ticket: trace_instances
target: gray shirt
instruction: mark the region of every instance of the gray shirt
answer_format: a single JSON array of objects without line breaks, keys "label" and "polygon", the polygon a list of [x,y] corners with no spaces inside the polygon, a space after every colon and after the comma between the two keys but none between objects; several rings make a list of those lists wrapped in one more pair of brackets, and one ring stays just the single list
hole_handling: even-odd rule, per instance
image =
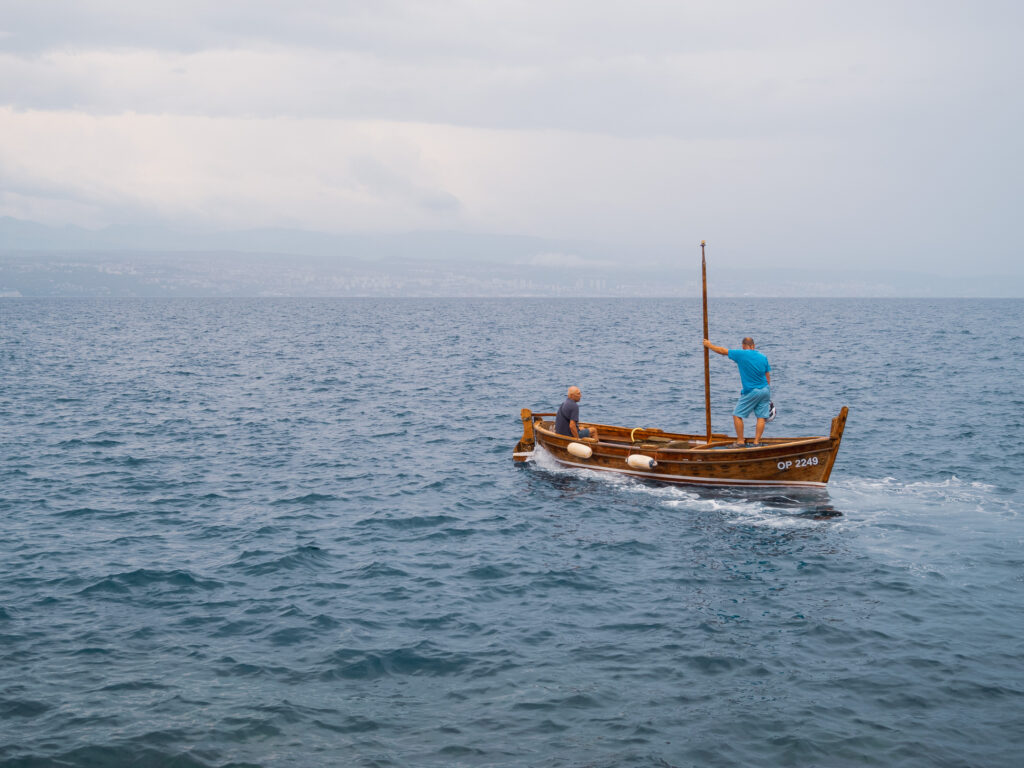
[{"label": "gray shirt", "polygon": [[579,406],[573,399],[568,398],[559,408],[556,415],[555,430],[558,434],[569,436],[574,436],[570,427],[570,421],[575,421],[578,428],[579,418]]}]

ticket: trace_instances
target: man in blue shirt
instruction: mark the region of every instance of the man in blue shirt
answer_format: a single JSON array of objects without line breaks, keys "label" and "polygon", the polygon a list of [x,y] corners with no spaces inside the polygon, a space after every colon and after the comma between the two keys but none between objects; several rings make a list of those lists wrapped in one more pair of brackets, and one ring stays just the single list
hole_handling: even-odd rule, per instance
[{"label": "man in blue shirt", "polygon": [[744,418],[753,412],[757,419],[754,446],[760,446],[762,434],[770,411],[771,394],[770,389],[770,365],[766,356],[755,349],[754,339],[747,337],[742,340],[742,350],[732,350],[714,345],[708,340],[704,339],[703,346],[721,355],[726,355],[738,365],[742,386],[741,394],[733,413],[734,423],[737,435],[737,441],[733,447],[744,447]]},{"label": "man in blue shirt", "polygon": [[581,390],[575,386],[569,386],[567,394],[567,399],[559,408],[556,414],[555,431],[559,434],[576,438],[588,438],[599,439],[595,428],[582,428],[578,426],[579,412],[578,402],[581,398]]}]

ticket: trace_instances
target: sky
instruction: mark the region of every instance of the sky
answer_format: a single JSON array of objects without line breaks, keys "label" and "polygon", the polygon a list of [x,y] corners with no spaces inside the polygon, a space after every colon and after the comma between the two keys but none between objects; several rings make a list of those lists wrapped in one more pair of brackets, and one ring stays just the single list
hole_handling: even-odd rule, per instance
[{"label": "sky", "polygon": [[[814,1],[800,2],[525,0],[338,1],[52,0],[41,2],[0,1],[0,215],[55,226],[104,227],[154,225],[189,230],[284,228],[337,233],[455,232],[488,233],[593,242],[638,266],[694,252],[702,238],[732,267],[887,267],[945,275],[1023,274],[1018,215],[1024,184],[1021,137],[1024,126],[1024,5],[1014,2]],[[585,269],[586,256],[563,254],[566,260]]]}]

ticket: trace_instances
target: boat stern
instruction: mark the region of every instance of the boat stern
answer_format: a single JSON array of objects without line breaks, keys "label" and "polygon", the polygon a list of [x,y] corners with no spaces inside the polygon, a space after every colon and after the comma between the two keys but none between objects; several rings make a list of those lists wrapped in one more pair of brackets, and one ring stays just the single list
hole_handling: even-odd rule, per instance
[{"label": "boat stern", "polygon": [[523,408],[521,412],[521,417],[523,425],[523,437],[516,445],[513,452],[513,458],[516,463],[525,462],[532,457],[535,446],[534,421],[534,416],[530,409]]}]

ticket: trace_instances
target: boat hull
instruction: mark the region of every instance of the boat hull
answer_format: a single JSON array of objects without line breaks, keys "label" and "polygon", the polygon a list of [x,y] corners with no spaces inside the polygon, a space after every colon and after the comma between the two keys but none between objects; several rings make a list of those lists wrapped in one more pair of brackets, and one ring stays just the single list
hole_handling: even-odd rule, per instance
[{"label": "boat hull", "polygon": [[[594,424],[601,441],[577,439],[557,434],[551,421],[544,420],[549,414],[534,414],[528,410],[523,410],[524,436],[517,446],[513,457],[519,461],[526,460],[538,446],[545,449],[560,465],[622,474],[659,482],[707,486],[824,487],[828,481],[840,444],[847,413],[845,406],[834,420],[829,436],[769,439],[760,447],[732,448],[726,435],[713,435],[711,443],[703,436]],[[648,468],[637,468],[629,464],[629,457],[636,454],[653,459],[657,464]],[[589,447],[590,455],[584,458],[569,451],[572,443]],[[588,453],[574,448],[576,454]]]}]

